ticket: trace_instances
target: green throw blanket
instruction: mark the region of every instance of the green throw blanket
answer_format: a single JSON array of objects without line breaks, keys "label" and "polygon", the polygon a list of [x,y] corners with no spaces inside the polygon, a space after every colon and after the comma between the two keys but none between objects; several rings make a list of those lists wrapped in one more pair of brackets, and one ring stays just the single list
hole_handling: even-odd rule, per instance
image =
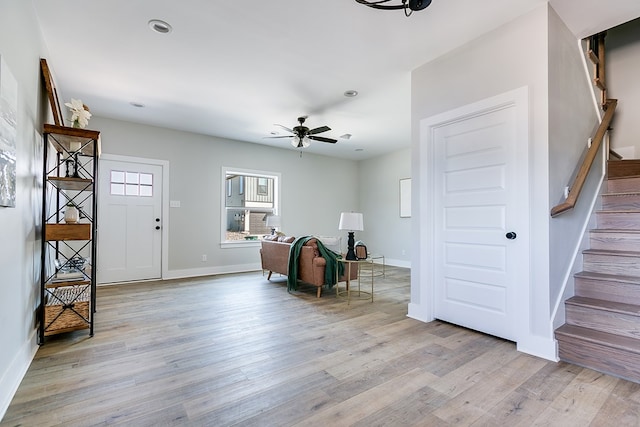
[{"label": "green throw blanket", "polygon": [[[331,288],[336,284],[336,270],[340,276],[344,274],[344,264],[337,261],[340,255],[326,248],[322,242],[316,238],[317,246],[319,254],[326,260],[325,274],[324,283],[326,287]],[[288,291],[297,290],[298,262],[301,249],[314,236],[303,236],[295,239],[290,248],[288,263],[288,274],[287,279]]]}]

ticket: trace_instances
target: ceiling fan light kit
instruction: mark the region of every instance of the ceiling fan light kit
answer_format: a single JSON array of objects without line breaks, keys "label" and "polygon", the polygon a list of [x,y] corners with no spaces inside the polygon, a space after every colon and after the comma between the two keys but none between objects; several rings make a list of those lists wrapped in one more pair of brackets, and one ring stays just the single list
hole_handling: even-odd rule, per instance
[{"label": "ceiling fan light kit", "polygon": [[322,126],[312,129],[304,126],[307,116],[302,116],[298,118],[299,125],[294,127],[291,129],[279,124],[274,124],[290,133],[291,135],[278,136],[266,137],[269,138],[291,138],[291,145],[299,149],[310,147],[311,140],[331,143],[337,143],[336,139],[319,136],[315,134],[326,132],[332,130],[327,126]]},{"label": "ceiling fan light kit", "polygon": [[296,148],[306,148],[310,146],[310,140],[306,137],[301,138],[297,136],[293,136],[291,141],[291,145]]},{"label": "ceiling fan light kit", "polygon": [[390,10],[397,10],[401,9],[404,10],[406,16],[410,16],[413,11],[417,11],[422,10],[429,6],[432,0],[400,0],[402,4],[386,4],[397,0],[355,0],[357,3],[365,5],[369,7],[377,9]]}]

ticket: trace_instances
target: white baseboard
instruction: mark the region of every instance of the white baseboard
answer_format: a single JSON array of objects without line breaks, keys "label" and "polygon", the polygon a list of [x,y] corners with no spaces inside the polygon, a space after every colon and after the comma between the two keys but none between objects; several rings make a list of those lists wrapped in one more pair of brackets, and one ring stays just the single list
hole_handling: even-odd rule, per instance
[{"label": "white baseboard", "polygon": [[395,259],[385,258],[385,265],[393,266],[397,267],[406,268],[411,268],[411,261],[409,260],[403,260]]},{"label": "white baseboard", "polygon": [[256,271],[261,271],[261,263],[250,263],[252,264],[247,264],[223,266],[190,269],[176,270],[169,270],[163,279],[177,279],[202,276],[213,275],[237,273]]},{"label": "white baseboard", "polygon": [[409,302],[408,307],[408,312],[407,316],[416,320],[427,323],[432,321],[434,317],[431,317],[430,313],[426,313],[426,309],[422,305]]},{"label": "white baseboard", "polygon": [[551,361],[556,362],[559,360],[557,354],[557,342],[552,336],[551,338],[531,335],[530,335],[525,338],[527,339],[522,339],[517,342],[517,350],[521,352],[545,359]]},{"label": "white baseboard", "polygon": [[0,382],[0,420],[2,420],[11,402],[38,349],[37,338],[37,330],[33,330],[29,338],[24,344],[9,366],[1,373]]}]

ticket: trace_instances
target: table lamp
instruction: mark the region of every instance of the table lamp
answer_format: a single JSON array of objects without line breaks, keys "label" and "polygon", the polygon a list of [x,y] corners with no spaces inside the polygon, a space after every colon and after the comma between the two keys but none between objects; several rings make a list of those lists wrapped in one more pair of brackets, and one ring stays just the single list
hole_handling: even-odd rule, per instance
[{"label": "table lamp", "polygon": [[348,260],[356,260],[357,258],[354,249],[355,240],[354,235],[354,231],[363,231],[363,213],[346,212],[342,212],[340,217],[339,228],[341,230],[348,230],[348,250],[345,258]]},{"label": "table lamp", "polygon": [[266,226],[271,228],[271,235],[274,235],[276,231],[276,228],[281,226],[281,217],[278,215],[268,215],[266,219]]}]

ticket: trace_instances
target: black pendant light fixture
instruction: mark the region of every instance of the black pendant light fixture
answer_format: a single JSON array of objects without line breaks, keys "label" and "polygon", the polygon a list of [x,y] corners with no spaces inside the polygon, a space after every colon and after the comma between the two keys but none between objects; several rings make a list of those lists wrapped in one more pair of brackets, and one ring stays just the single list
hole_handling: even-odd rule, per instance
[{"label": "black pendant light fixture", "polygon": [[377,9],[396,10],[400,9],[404,10],[406,16],[410,16],[413,11],[418,11],[424,9],[430,5],[432,0],[401,0],[401,4],[389,4],[392,0],[354,0],[358,3]]}]

